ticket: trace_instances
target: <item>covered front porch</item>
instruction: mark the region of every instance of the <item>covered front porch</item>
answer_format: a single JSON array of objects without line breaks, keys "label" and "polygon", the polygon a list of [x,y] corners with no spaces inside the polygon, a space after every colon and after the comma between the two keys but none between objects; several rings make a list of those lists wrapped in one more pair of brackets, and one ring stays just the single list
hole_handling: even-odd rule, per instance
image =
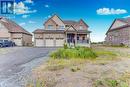
[{"label": "covered front porch", "polygon": [[75,32],[66,32],[66,42],[69,46],[73,45],[74,46],[85,46],[90,47],[90,33],[86,34]]},{"label": "covered front porch", "polygon": [[66,29],[65,33],[66,43],[70,46],[83,46],[90,47],[90,42],[91,44],[90,39],[90,33],[92,32],[85,30],[77,30],[72,26],[70,27],[67,29]]}]

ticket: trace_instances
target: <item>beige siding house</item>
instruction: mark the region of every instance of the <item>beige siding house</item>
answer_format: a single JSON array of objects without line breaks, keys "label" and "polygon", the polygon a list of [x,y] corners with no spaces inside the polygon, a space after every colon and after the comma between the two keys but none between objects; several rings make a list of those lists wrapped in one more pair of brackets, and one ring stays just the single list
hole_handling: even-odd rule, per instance
[{"label": "beige siding house", "polygon": [[130,47],[130,18],[123,18],[119,19],[116,19],[112,24],[106,34],[106,36],[105,41],[107,45],[125,45]]},{"label": "beige siding house", "polygon": [[2,17],[0,17],[0,39],[5,39],[10,40],[14,42],[16,42],[14,43],[18,46],[28,46],[32,44],[32,35],[27,31],[20,26],[14,22],[6,18]]},{"label": "beige siding house", "polygon": [[47,20],[44,24],[44,29],[38,29],[33,32],[34,34],[34,45],[38,47],[61,47],[66,43],[70,45],[80,45],[90,47],[90,33],[92,33],[88,30],[88,26],[82,19],[78,21],[68,20],[63,20],[56,15],[53,16]]}]

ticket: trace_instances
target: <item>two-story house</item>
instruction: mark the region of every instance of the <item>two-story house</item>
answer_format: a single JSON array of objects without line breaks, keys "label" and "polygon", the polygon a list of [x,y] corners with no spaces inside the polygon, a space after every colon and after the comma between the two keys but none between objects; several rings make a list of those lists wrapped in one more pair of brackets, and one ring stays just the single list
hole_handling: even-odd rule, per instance
[{"label": "two-story house", "polygon": [[118,18],[120,19],[115,19],[114,21],[107,32],[106,35],[105,41],[107,45],[123,45],[121,44],[128,46],[130,46],[130,18]]},{"label": "two-story house", "polygon": [[63,20],[59,17],[56,15],[53,16],[47,20],[44,24],[44,29],[38,29],[33,32],[34,34],[34,45],[38,47],[60,47],[64,45],[64,43],[77,45],[90,47],[90,35],[91,31],[88,30],[89,27],[82,19],[78,21],[68,20]]}]

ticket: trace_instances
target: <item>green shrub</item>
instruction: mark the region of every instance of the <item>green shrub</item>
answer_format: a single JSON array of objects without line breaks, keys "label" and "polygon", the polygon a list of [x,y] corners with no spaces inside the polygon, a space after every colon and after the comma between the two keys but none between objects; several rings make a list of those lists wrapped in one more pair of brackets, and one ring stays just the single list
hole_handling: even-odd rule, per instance
[{"label": "green shrub", "polygon": [[107,80],[107,83],[109,87],[117,87],[119,84],[120,83],[116,80]]},{"label": "green shrub", "polygon": [[53,58],[59,59],[63,58],[64,59],[77,58],[91,59],[92,59],[97,57],[96,53],[92,51],[92,49],[84,47],[75,47],[77,48],[72,48],[62,49],[64,48],[59,49],[55,52],[53,52],[50,56]]},{"label": "green shrub", "polygon": [[64,49],[67,49],[68,47],[66,43],[64,45]]}]

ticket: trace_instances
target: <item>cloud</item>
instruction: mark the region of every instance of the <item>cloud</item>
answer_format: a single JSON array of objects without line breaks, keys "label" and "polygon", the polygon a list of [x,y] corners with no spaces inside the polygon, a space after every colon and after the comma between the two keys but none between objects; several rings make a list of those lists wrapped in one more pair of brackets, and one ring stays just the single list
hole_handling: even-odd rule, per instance
[{"label": "cloud", "polygon": [[97,10],[97,14],[100,15],[116,15],[123,14],[127,13],[127,10],[123,9],[119,9],[107,8],[101,8]]},{"label": "cloud", "polygon": [[25,22],[23,22],[18,25],[23,26],[25,25]]},{"label": "cloud", "polygon": [[33,4],[33,1],[31,0],[26,0],[23,2]]},{"label": "cloud", "polygon": [[22,2],[18,2],[20,3],[14,3],[14,8],[15,6],[14,13],[17,14],[25,14],[34,13],[38,11],[36,10],[31,10],[29,7],[25,6],[26,5]]},{"label": "cloud", "polygon": [[51,15],[47,15],[49,16],[43,17],[46,19],[51,18]]},{"label": "cloud", "polygon": [[22,18],[26,18],[30,16],[28,15],[22,15]]},{"label": "cloud", "polygon": [[44,4],[44,7],[49,8],[50,6],[46,4],[45,6]]},{"label": "cloud", "polygon": [[126,16],[122,18],[130,18],[130,15]]},{"label": "cloud", "polygon": [[31,19],[28,23],[32,24],[37,23],[35,21],[31,21]]},{"label": "cloud", "polygon": [[51,15],[48,15],[48,18],[51,18]]}]

